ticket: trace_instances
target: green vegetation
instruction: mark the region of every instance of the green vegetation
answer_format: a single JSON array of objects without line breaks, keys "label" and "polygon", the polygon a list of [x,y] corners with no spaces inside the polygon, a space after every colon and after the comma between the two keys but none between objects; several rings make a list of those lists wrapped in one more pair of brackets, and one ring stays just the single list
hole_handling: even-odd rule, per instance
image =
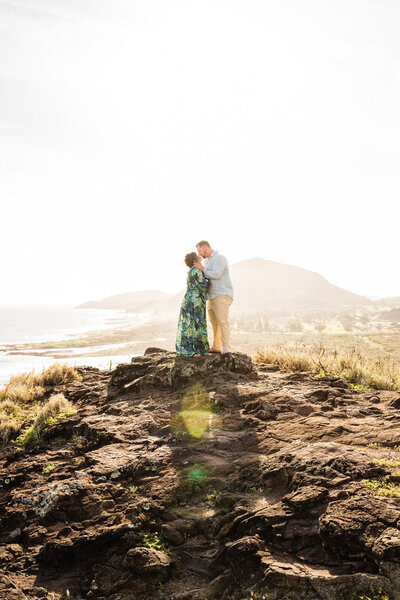
[{"label": "green vegetation", "polygon": [[382,448],[382,444],[381,444],[377,442],[372,442],[368,444],[367,447],[372,448],[380,448],[378,449]]},{"label": "green vegetation", "polygon": [[377,589],[372,588],[369,592],[353,592],[342,600],[392,600],[392,598],[386,591],[381,588]]},{"label": "green vegetation", "polygon": [[358,349],[354,348],[347,350],[328,350],[320,345],[309,345],[301,342],[292,346],[284,345],[278,346],[274,349],[259,349],[253,360],[259,363],[265,363],[277,365],[282,370],[291,372],[302,371],[310,371],[320,377],[327,376],[333,376],[341,378],[348,382],[353,388],[361,390],[389,390],[400,391],[400,370],[398,366],[390,357],[374,360],[367,356],[362,355]]},{"label": "green vegetation", "polygon": [[65,418],[76,413],[76,409],[74,409],[72,404],[61,394],[53,394],[38,410],[35,418],[33,424],[25,428],[19,436],[15,439],[15,443],[17,446],[24,447],[28,444],[33,443],[38,443],[42,441],[42,435],[45,430],[52,425]]},{"label": "green vegetation", "polygon": [[[74,409],[62,394],[51,394],[55,386],[63,385],[76,380],[81,380],[80,374],[73,368],[66,364],[56,363],[38,374],[33,373],[25,373],[11,377],[7,385],[0,390],[0,442],[6,444],[19,433],[17,445],[23,446],[30,441],[39,439],[39,434],[47,427],[64,417],[74,413]],[[26,426],[21,434],[21,428]]]},{"label": "green vegetation", "polygon": [[359,384],[353,384],[351,383],[349,384],[352,389],[359,391],[373,391],[373,388],[369,387],[365,385]]},{"label": "green vegetation", "polygon": [[139,534],[142,539],[142,542],[144,546],[164,552],[166,554],[170,554],[171,550],[162,539],[157,532],[152,533],[140,532]]},{"label": "green vegetation", "polygon": [[380,496],[391,497],[400,497],[400,484],[395,483],[382,480],[369,480],[364,482],[365,486],[371,490],[375,494]]},{"label": "green vegetation", "polygon": [[378,450],[399,452],[400,450],[400,445],[391,446],[382,444],[377,442],[372,442],[366,445],[367,446],[361,447],[355,444],[354,448],[361,451],[365,451],[365,448],[369,448]]},{"label": "green vegetation", "polygon": [[43,467],[42,472],[43,473],[49,473],[55,469],[56,468],[56,464],[54,463],[50,463],[47,466]]},{"label": "green vegetation", "polygon": [[396,461],[385,459],[377,459],[373,461],[379,466],[396,467],[400,467],[400,461]]}]

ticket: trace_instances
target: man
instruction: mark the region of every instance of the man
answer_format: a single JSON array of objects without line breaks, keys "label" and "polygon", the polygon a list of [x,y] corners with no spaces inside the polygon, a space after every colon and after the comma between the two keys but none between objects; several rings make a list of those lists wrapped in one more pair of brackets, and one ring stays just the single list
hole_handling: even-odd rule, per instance
[{"label": "man", "polygon": [[214,340],[209,352],[228,354],[231,352],[230,339],[229,308],[233,301],[233,288],[229,273],[229,269],[227,259],[216,251],[212,249],[207,241],[201,240],[196,246],[199,256],[207,260],[207,266],[199,265],[205,276],[211,281],[208,289],[208,297],[209,301],[208,312],[213,329],[213,334]]}]

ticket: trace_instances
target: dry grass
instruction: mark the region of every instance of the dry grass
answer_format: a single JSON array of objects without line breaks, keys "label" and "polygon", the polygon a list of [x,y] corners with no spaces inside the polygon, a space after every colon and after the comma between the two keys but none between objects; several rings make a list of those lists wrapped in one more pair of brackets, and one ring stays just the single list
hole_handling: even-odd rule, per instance
[{"label": "dry grass", "polygon": [[15,414],[16,409],[16,405],[15,404],[12,400],[7,398],[7,399],[1,402],[0,403],[0,413],[4,413],[10,415]]},{"label": "dry grass", "polygon": [[0,413],[0,439],[5,443],[19,432],[21,426],[17,422],[10,418],[6,415]]},{"label": "dry grass", "polygon": [[58,385],[67,383],[73,381],[77,380],[81,380],[81,376],[77,370],[65,363],[55,363],[48,368],[42,371],[37,380],[38,384],[46,387]]},{"label": "dry grass", "polygon": [[24,446],[29,443],[41,441],[43,431],[48,427],[61,420],[77,412],[73,405],[65,398],[63,394],[59,393],[51,396],[38,410],[32,425],[26,427],[20,435],[16,438],[15,442],[17,446]]},{"label": "dry grass", "polygon": [[1,397],[12,402],[17,402],[26,403],[34,401],[41,398],[45,392],[45,388],[34,383],[34,379],[28,375],[27,377],[17,376],[13,377],[7,385],[1,392]]},{"label": "dry grass", "polygon": [[45,393],[47,388],[81,379],[80,374],[72,367],[64,363],[55,363],[48,368],[37,374],[33,372],[16,375],[11,377],[8,384],[0,392],[0,400],[10,399],[13,402],[20,402],[27,403],[41,398]]},{"label": "dry grass", "polygon": [[59,414],[73,409],[72,404],[65,398],[63,394],[59,393],[58,394],[52,395],[49,400],[42,405],[37,414],[35,420],[33,424],[36,430],[41,431],[49,421],[53,417]]},{"label": "dry grass", "polygon": [[[37,374],[33,372],[21,374],[11,377],[8,383],[0,392],[0,442],[6,444],[19,433],[24,424],[28,423],[37,437],[44,423],[48,426],[52,417],[73,410],[62,394],[53,395],[46,403],[46,397],[48,397],[55,385],[61,385],[76,380],[80,380],[81,376],[75,369],[64,363],[57,363]],[[25,426],[24,435],[27,428]]]},{"label": "dry grass", "polygon": [[291,349],[285,346],[281,346],[274,349],[269,349],[267,348],[258,350],[254,358],[255,362],[277,365],[282,370],[291,372],[302,371],[315,371],[315,365],[305,351],[301,352],[295,348]]},{"label": "dry grass", "polygon": [[274,348],[259,349],[254,358],[255,362],[278,365],[281,370],[292,372],[301,371],[309,371],[321,376],[328,375],[336,376],[345,380],[357,389],[389,390],[400,391],[400,368],[389,356],[374,360],[360,353],[357,348],[338,350],[329,350],[320,345],[308,345],[301,342],[291,345],[281,345]]}]

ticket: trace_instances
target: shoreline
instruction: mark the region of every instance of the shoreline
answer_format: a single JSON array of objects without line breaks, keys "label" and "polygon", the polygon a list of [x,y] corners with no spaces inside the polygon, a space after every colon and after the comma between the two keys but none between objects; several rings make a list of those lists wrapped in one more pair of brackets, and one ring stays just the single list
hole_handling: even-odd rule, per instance
[{"label": "shoreline", "polygon": [[66,362],[72,366],[90,365],[102,369],[108,369],[110,364],[116,364],[130,361],[132,357],[143,353],[148,346],[165,345],[169,335],[164,335],[165,327],[152,321],[152,316],[147,313],[136,314],[119,312],[115,319],[108,317],[94,329],[90,328],[82,331],[60,336],[49,334],[47,340],[25,341],[0,344],[0,387],[4,387],[14,375],[31,372],[39,372],[57,362]]},{"label": "shoreline", "polygon": [[48,344],[50,339],[55,343],[71,341],[80,337],[90,335],[101,330],[105,332],[130,325],[143,318],[142,314],[130,314],[123,310],[83,309],[76,310],[73,306],[65,305],[34,306],[27,305],[26,307],[16,306],[5,307],[0,306],[0,349],[6,350],[39,344]]},{"label": "shoreline", "polygon": [[1,353],[5,356],[29,356],[55,358],[68,358],[110,356],[114,356],[127,353],[138,354],[149,346],[167,342],[171,339],[171,334],[175,335],[175,324],[168,320],[158,321],[151,321],[148,317],[132,327],[132,319],[126,319],[124,327],[119,326],[115,328],[102,329],[89,332],[83,335],[69,339],[55,340],[25,343],[4,344],[0,346]]},{"label": "shoreline", "polygon": [[[0,386],[6,385],[10,377],[21,373],[41,370],[56,362],[68,362],[71,366],[86,365],[104,369],[109,368],[109,364],[117,364],[130,362],[133,356],[142,355],[148,347],[157,347],[171,351],[175,351],[176,319],[166,313],[159,315],[126,313],[118,317],[118,322],[112,327],[89,330],[82,334],[70,335],[61,339],[42,341],[4,344],[0,345]],[[241,327],[232,329],[232,347],[234,351],[242,352],[252,356],[261,348],[271,348],[281,345],[299,343],[312,346],[323,346],[328,349],[355,348],[362,350],[373,359],[377,360],[383,355],[390,356],[393,361],[400,365],[400,332],[376,332],[372,330],[360,333],[350,332],[345,333],[331,332],[317,333],[313,331],[294,332],[282,331],[273,328],[263,331],[247,330],[246,323],[240,323]],[[211,327],[208,334],[212,336]]]}]

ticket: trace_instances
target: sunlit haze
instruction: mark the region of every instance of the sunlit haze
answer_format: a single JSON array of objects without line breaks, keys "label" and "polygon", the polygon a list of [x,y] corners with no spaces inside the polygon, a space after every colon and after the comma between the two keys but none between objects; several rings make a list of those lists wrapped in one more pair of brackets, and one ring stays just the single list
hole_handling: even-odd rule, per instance
[{"label": "sunlit haze", "polygon": [[258,257],[316,270],[334,284],[360,294],[382,297],[400,295],[399,209],[400,189],[400,46],[399,31],[400,5],[396,0],[203,0],[0,0],[0,181],[2,265],[1,304],[75,304],[133,290],[158,289],[174,293],[185,286],[186,268],[182,259],[200,239],[206,239],[232,262]]}]

